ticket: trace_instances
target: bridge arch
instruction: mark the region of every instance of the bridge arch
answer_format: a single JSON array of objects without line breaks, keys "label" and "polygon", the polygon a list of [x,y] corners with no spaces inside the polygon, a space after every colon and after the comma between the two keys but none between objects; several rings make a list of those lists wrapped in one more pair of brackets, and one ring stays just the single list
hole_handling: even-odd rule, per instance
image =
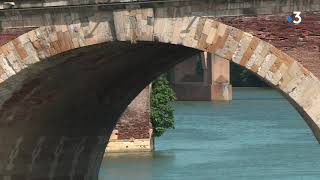
[{"label": "bridge arch", "polygon": [[[159,74],[184,58],[200,51],[209,52],[238,64],[253,72],[265,81],[280,91],[296,108],[303,116],[318,140],[320,140],[320,81],[310,72],[295,60],[275,47],[250,34],[217,21],[212,17],[193,15],[188,7],[184,8],[154,8],[117,10],[103,14],[96,13],[89,17],[67,16],[61,17],[60,21],[34,29],[3,45],[0,52],[0,122],[3,130],[0,135],[9,142],[1,156],[4,165],[1,173],[13,179],[35,176],[50,179],[58,178],[67,179],[85,179],[96,178],[101,158],[106,142],[117,119],[126,106],[144,86]],[[49,113],[51,122],[44,122],[33,120],[43,118],[46,113],[51,112],[51,107],[57,115]],[[54,102],[62,102],[69,105],[61,108],[55,103],[50,104],[51,99]],[[46,168],[42,169],[38,163],[52,161]],[[64,82],[64,74],[71,81],[78,82],[82,79],[85,83]],[[75,93],[65,84],[72,84],[79,94]],[[71,74],[73,69],[81,69],[77,74],[78,78]],[[134,59],[137,63],[129,60],[137,55],[141,60]],[[68,95],[61,95],[61,90],[56,88],[62,88]],[[80,95],[87,96],[78,101],[76,97]],[[90,95],[85,93],[93,89],[95,93]],[[79,112],[77,116],[68,116],[73,112]],[[45,101],[49,101],[48,106],[41,107]],[[103,117],[108,117],[108,123],[103,122]],[[94,109],[90,107],[97,104],[102,105]],[[95,114],[95,117],[83,117],[89,114]],[[99,71],[91,70],[96,67],[102,67]],[[90,118],[96,118],[100,120],[90,122]],[[145,72],[141,72],[139,67],[145,67]],[[119,79],[128,81],[117,84]],[[84,119],[78,122],[72,118]],[[100,86],[103,81],[109,82],[104,85]],[[87,109],[81,114],[78,110]],[[44,90],[52,91],[41,94]],[[70,168],[63,169],[63,164]],[[151,57],[156,60],[150,61]],[[22,164],[27,161],[28,165]],[[32,130],[25,127],[32,127]]]}]

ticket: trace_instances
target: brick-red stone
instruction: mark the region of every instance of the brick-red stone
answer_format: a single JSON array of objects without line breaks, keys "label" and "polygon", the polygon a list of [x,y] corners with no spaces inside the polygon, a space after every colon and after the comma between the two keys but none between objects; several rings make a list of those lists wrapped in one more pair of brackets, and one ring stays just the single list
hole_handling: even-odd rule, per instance
[{"label": "brick-red stone", "polygon": [[298,25],[294,25],[293,23],[288,23],[287,18],[288,14],[251,17],[227,17],[219,18],[219,21],[242,30],[250,33],[270,43],[281,50],[285,52],[296,60],[302,64],[315,75],[320,79],[320,12],[315,12],[311,13],[301,13],[302,23]]},{"label": "brick-red stone", "polygon": [[132,101],[122,116],[117,124],[115,129],[118,130],[118,139],[128,139],[132,138],[139,139],[143,139],[150,138],[150,136],[149,131],[152,126],[150,122],[150,118],[149,114],[150,108],[150,103],[149,86],[148,86]]},{"label": "brick-red stone", "polygon": [[25,33],[35,28],[16,28],[14,29],[9,29],[1,30],[0,33],[0,46],[8,42]]}]

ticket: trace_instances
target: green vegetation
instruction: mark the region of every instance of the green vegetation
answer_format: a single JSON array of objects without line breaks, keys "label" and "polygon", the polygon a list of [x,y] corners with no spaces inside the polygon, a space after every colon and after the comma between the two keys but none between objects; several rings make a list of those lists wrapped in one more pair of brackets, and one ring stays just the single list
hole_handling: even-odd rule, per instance
[{"label": "green vegetation", "polygon": [[154,81],[152,85],[151,100],[151,111],[150,116],[153,127],[153,134],[156,138],[157,137],[161,136],[166,130],[170,128],[174,129],[174,109],[171,104],[176,98],[175,94],[172,88],[171,88],[166,74],[162,74],[158,79]]}]

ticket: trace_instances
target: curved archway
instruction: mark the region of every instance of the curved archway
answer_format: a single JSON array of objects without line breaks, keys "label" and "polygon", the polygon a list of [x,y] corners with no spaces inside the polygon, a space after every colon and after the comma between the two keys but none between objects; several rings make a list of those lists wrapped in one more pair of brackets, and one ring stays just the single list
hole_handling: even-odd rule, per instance
[{"label": "curved archway", "polygon": [[[318,110],[320,105],[320,81],[299,63],[273,46],[245,32],[216,21],[211,17],[192,16],[187,9],[163,8],[149,9],[119,10],[113,12],[112,18],[96,14],[92,17],[86,19],[76,18],[68,22],[44,26],[31,31],[2,46],[0,54],[0,121],[2,130],[0,137],[5,138],[8,143],[1,155],[4,163],[2,174],[7,174],[11,178],[33,177],[35,173],[38,178],[59,179],[96,178],[101,158],[106,142],[117,119],[126,106],[144,86],[160,73],[182,59],[195,53],[199,50],[209,52],[234,62],[250,70],[284,94],[287,99],[297,108],[311,128],[319,141],[320,137],[319,125],[320,114]],[[48,165],[40,168],[40,162]],[[134,44],[123,43],[128,41]]]}]

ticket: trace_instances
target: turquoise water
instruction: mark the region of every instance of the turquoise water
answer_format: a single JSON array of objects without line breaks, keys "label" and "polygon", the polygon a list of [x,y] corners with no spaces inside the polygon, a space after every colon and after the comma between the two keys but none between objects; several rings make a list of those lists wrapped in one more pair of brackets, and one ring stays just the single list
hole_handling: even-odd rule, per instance
[{"label": "turquoise water", "polygon": [[152,153],[124,154],[109,154],[103,162],[100,173],[100,180],[196,180],[316,180],[320,180],[320,146],[304,121],[296,111],[278,92],[268,89],[234,89],[234,100],[230,103],[194,102],[175,102],[176,129],[170,130],[163,136],[156,139],[156,151]]}]

